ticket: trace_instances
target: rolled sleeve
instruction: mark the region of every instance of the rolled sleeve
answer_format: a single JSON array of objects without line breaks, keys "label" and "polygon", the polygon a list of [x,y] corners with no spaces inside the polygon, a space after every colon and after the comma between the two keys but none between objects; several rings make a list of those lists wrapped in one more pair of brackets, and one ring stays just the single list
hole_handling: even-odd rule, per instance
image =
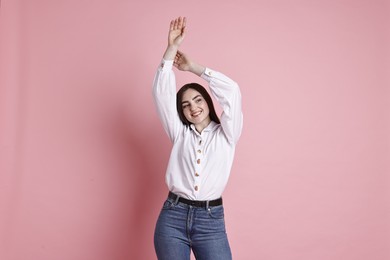
[{"label": "rolled sleeve", "polygon": [[172,60],[166,60],[162,59],[162,60],[159,67],[160,70],[165,72],[168,71],[172,70],[173,64],[174,61]]}]

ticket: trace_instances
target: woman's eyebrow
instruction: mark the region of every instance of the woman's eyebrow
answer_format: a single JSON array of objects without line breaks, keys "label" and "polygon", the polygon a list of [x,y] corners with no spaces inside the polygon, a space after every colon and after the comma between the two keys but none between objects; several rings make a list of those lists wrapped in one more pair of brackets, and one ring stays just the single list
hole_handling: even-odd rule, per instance
[{"label": "woman's eyebrow", "polygon": [[[199,97],[203,97],[200,95],[201,94],[197,95],[196,96],[191,99],[194,100]],[[182,101],[182,105],[184,103],[189,103],[189,101]]]}]

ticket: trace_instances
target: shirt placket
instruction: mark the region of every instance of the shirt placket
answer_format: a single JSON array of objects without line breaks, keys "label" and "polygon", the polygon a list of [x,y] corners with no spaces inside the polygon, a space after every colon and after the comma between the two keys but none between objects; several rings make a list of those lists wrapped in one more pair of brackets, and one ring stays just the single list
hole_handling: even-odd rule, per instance
[{"label": "shirt placket", "polygon": [[194,180],[195,178],[194,185],[194,191],[196,195],[196,197],[199,193],[202,187],[201,188],[201,183],[204,161],[203,163],[204,155],[203,157],[204,152],[203,149],[204,145],[204,141],[202,137],[203,136],[198,136],[197,142],[195,146],[195,155],[196,153],[195,160],[195,165]]}]

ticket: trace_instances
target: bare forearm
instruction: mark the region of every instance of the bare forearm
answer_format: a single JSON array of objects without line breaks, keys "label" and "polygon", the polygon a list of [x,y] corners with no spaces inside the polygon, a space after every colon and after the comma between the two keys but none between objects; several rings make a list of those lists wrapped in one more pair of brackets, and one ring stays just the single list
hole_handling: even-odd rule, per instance
[{"label": "bare forearm", "polygon": [[163,59],[166,60],[174,60],[177,52],[178,50],[178,46],[172,45],[168,45],[166,50],[163,56]]},{"label": "bare forearm", "polygon": [[191,61],[189,68],[189,71],[199,76],[201,76],[203,73],[205,69],[205,67],[195,62]]}]

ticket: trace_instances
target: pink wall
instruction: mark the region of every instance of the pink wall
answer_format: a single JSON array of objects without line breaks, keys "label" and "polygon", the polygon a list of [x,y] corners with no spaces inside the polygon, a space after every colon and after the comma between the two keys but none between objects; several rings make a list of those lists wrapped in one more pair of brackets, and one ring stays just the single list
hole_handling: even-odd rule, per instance
[{"label": "pink wall", "polygon": [[[243,95],[245,126],[238,148],[231,179],[225,194],[226,222],[235,259],[300,260],[390,260],[390,89],[390,12],[389,1],[381,0],[265,1],[261,0],[223,1],[179,1],[83,0],[2,0],[1,4],[0,95],[0,260],[122,260],[155,259],[152,239],[155,221],[167,191],[163,179],[170,146],[156,116],[151,96],[152,80],[166,43],[168,21],[174,17],[185,14],[188,18],[188,35],[183,47],[193,58],[210,67],[222,71],[240,83]],[[191,75],[177,73],[178,83],[199,80]]]}]

